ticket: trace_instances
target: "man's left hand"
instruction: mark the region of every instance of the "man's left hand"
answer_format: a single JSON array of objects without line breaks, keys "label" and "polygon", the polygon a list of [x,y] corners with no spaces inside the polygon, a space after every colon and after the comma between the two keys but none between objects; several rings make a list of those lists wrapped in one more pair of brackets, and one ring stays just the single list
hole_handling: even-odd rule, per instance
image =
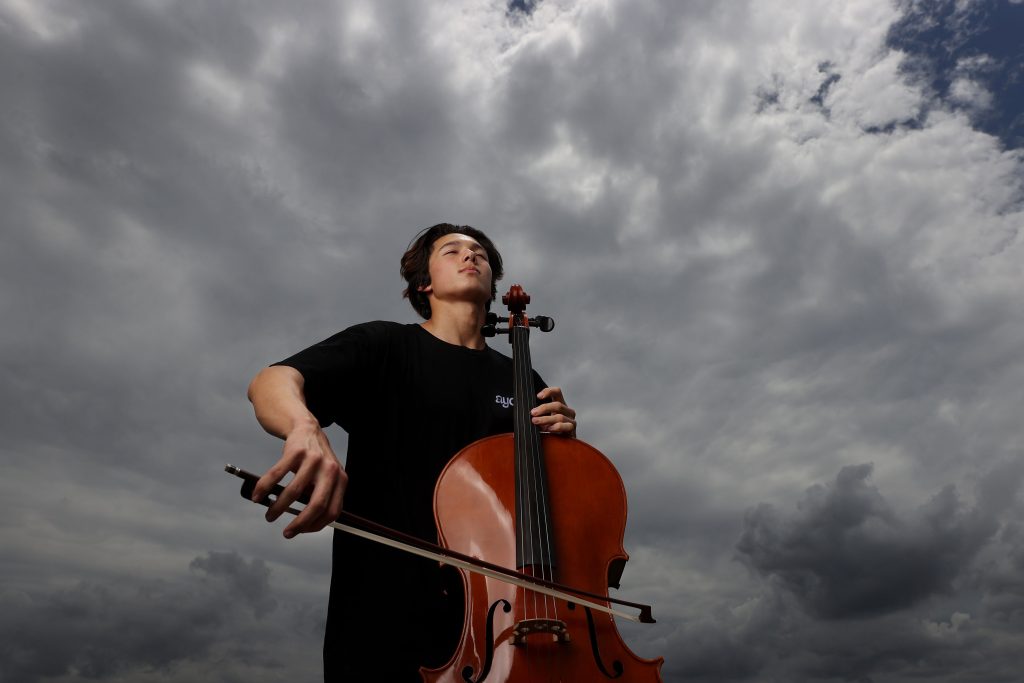
[{"label": "man's left hand", "polygon": [[557,434],[569,437],[575,437],[577,428],[576,417],[576,412],[565,403],[563,392],[560,387],[548,387],[538,392],[537,397],[542,403],[531,411],[533,425],[537,425],[543,432]]}]

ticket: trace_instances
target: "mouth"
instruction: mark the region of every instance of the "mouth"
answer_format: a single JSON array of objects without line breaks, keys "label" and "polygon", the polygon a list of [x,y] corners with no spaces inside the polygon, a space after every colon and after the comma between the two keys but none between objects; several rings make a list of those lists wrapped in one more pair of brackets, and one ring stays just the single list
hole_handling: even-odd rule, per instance
[{"label": "mouth", "polygon": [[471,268],[465,268],[458,271],[461,273],[473,273],[478,274],[480,273],[479,269],[478,269],[474,267],[469,267]]}]

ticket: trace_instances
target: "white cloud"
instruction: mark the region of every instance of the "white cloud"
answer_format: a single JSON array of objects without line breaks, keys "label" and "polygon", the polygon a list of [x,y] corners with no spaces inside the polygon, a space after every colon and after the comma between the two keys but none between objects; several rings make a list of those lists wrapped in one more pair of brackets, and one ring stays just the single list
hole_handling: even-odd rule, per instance
[{"label": "white cloud", "polygon": [[826,101],[832,115],[841,123],[846,123],[863,129],[882,128],[916,119],[920,112],[923,104],[920,92],[906,83],[899,69],[904,55],[896,51],[891,51],[880,60],[860,73],[852,74],[850,78],[841,78],[830,93]]},{"label": "white cloud", "polygon": [[993,101],[992,95],[983,85],[969,78],[957,78],[949,85],[949,96],[952,101],[973,111],[983,111],[991,108]]}]

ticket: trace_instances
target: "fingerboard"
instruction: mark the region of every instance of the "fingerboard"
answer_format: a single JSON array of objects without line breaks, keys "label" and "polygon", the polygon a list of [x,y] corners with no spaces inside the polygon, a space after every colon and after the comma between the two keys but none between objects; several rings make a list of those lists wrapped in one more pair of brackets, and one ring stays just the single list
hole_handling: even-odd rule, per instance
[{"label": "fingerboard", "polygon": [[531,566],[551,569],[556,566],[552,530],[546,470],[541,441],[540,431],[532,422],[531,410],[537,405],[529,346],[529,328],[524,325],[512,327],[510,331],[513,350],[514,382],[514,434],[516,478],[517,567],[521,569]]}]

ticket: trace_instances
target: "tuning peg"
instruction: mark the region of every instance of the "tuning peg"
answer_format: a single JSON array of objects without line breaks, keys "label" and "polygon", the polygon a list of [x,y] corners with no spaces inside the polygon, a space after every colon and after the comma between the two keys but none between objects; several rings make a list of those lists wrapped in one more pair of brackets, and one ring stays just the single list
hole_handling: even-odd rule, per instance
[{"label": "tuning peg", "polygon": [[536,327],[543,332],[550,332],[555,327],[555,321],[551,318],[547,316],[537,316],[530,319],[528,324],[532,327]]}]

